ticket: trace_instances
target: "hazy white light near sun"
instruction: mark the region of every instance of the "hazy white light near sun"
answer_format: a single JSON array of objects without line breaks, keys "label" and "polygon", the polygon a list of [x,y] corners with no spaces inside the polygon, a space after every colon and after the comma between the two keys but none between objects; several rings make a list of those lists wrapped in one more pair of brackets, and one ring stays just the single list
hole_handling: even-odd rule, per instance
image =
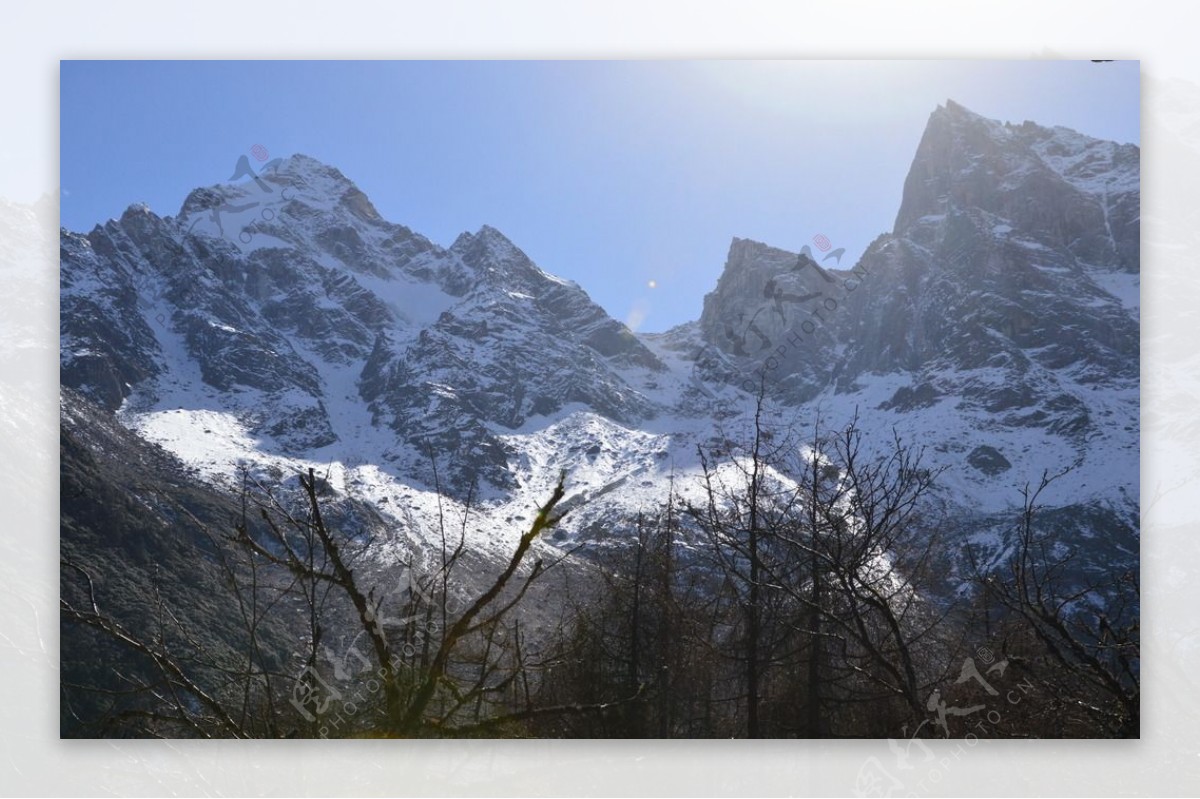
[{"label": "hazy white light near sun", "polygon": [[647,282],[647,287],[651,289],[653,289],[657,287],[657,281],[652,279]]}]

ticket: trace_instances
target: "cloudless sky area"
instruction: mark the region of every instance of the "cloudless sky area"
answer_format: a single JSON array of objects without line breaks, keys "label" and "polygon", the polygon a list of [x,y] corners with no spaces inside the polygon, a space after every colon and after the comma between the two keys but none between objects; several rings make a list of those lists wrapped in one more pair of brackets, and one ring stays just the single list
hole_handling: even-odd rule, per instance
[{"label": "cloudless sky area", "polygon": [[61,67],[61,225],[83,233],[141,201],[163,216],[176,215],[189,190],[228,181],[239,157],[261,144],[273,158],[301,152],[336,167],[363,190],[382,215],[447,247],[459,233],[489,224],[499,229],[546,271],[576,281],[611,315],[643,331],[659,331],[699,317],[704,295],[716,286],[732,237],[750,238],[796,252],[820,233],[847,250],[840,266],[851,267],[875,236],[893,229],[904,180],[930,113],[949,98],[988,118],[1066,126],[1099,138],[1141,144],[1138,62],[1041,61],[373,62],[63,61]]}]

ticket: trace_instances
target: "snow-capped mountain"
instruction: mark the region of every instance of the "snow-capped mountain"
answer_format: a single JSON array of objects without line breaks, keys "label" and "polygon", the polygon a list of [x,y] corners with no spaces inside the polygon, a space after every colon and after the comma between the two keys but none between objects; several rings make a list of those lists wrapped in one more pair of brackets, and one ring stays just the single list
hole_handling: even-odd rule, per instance
[{"label": "snow-capped mountain", "polygon": [[715,379],[739,375],[749,389],[765,378],[791,405],[862,409],[864,426],[885,437],[892,426],[929,446],[950,470],[943,478],[965,510],[999,512],[1014,500],[1011,486],[1037,480],[1044,470],[1074,469],[1053,500],[1066,505],[1101,505],[1136,530],[1138,478],[1139,345],[1139,148],[1095,140],[1067,129],[991,122],[950,101],[932,114],[907,179],[894,231],[875,240],[852,270],[823,269],[815,260],[736,239],[717,289],[707,297],[699,326],[716,351],[701,361]]},{"label": "snow-capped mountain", "polygon": [[328,471],[333,487],[370,503],[405,535],[420,535],[437,507],[438,490],[477,508],[470,525],[473,546],[505,548],[565,468],[571,512],[558,536],[576,539],[605,535],[608,520],[664,501],[670,480],[685,494],[697,466],[696,448],[750,413],[758,386],[797,420],[819,412],[835,426],[858,410],[865,434],[890,437],[892,429],[928,449],[964,535],[989,536],[1016,499],[1014,486],[1073,465],[1050,501],[1073,514],[1075,535],[1098,536],[1096,560],[1138,557],[1139,150],[1059,128],[995,123],[950,102],[933,112],[909,174],[894,231],[880,236],[852,268],[831,268],[823,252],[793,253],[734,238],[723,273],[697,321],[663,334],[634,334],[591,301],[583,287],[542,272],[516,245],[490,226],[460,236],[448,249],[380,216],[365,196],[339,171],[300,154],[256,170],[244,162],[237,181],[191,192],[174,218],[137,206],[85,235],[62,230],[61,381],[215,483],[231,479],[238,464],[288,472],[310,465]]}]

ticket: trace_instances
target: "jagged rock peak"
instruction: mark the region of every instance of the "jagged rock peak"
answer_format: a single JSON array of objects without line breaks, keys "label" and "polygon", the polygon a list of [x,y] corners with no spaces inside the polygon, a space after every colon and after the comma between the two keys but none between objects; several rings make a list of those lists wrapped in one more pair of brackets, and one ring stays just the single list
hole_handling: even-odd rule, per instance
[{"label": "jagged rock peak", "polygon": [[502,283],[508,288],[540,289],[552,284],[581,290],[577,284],[544,271],[520,248],[495,227],[485,224],[476,233],[462,232],[447,251],[456,255],[489,283]]},{"label": "jagged rock peak", "polygon": [[262,203],[281,204],[295,202],[317,209],[328,209],[334,204],[341,204],[356,215],[368,221],[382,221],[380,215],[357,186],[338,169],[305,154],[295,154],[258,164],[242,154],[232,165],[230,177],[221,183],[193,190],[181,206],[179,217],[183,219],[193,214],[226,204]]},{"label": "jagged rock peak", "polygon": [[475,234],[465,231],[459,235],[451,246],[450,250],[459,253],[473,251],[477,249],[489,251],[493,254],[514,257],[519,254],[524,258],[524,253],[509,239],[495,227],[485,224]]},{"label": "jagged rock peak", "polygon": [[985,117],[948,98],[945,105],[940,105],[931,113],[929,124],[944,124],[958,127],[969,126],[978,126],[1000,138],[1008,138],[1011,134],[1011,126],[996,120]]},{"label": "jagged rock peak", "polygon": [[[959,213],[984,214],[995,224],[1005,224],[1051,248],[1066,247],[1090,263],[1110,265],[1131,271],[1136,264],[1140,153],[1138,146],[1097,139],[1064,127],[1046,127],[1027,121],[1018,125],[987,119],[950,100],[931,114],[904,185],[903,200],[893,229],[896,235],[908,235],[915,226]],[[1086,234],[1099,240],[1078,245],[1078,237]]]}]

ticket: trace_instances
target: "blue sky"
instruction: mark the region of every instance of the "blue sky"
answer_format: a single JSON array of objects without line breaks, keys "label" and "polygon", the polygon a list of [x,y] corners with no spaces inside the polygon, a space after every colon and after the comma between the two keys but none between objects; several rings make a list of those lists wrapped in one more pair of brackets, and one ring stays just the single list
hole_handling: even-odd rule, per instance
[{"label": "blue sky", "polygon": [[1058,61],[522,62],[173,62],[61,62],[61,210],[63,226],[83,232],[141,201],[161,215],[174,215],[190,189],[226,181],[238,158],[259,143],[274,157],[302,152],[337,167],[369,196],[382,215],[447,246],[459,233],[490,224],[502,231],[547,271],[577,281],[613,316],[641,330],[658,331],[699,317],[704,294],[713,289],[735,235],[796,251],[819,233],[847,251],[842,266],[851,265],[874,237],[892,228],[904,180],[930,111],[949,97],[986,117],[1071,127],[1097,137],[1140,143],[1139,64]]}]

